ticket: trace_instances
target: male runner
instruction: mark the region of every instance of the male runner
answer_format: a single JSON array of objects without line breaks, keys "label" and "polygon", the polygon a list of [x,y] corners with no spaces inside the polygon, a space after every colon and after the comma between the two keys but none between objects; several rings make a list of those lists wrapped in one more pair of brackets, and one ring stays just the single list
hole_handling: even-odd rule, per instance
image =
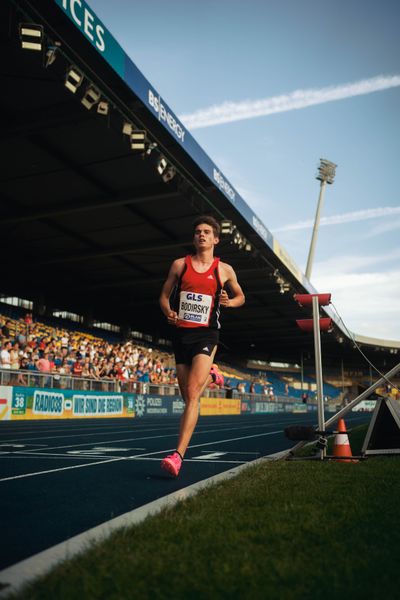
[{"label": "male runner", "polygon": [[[198,419],[198,405],[201,394],[212,381],[218,385],[223,385],[223,376],[212,366],[219,339],[220,318],[220,306],[228,308],[237,308],[244,304],[245,298],[232,267],[214,256],[214,247],[219,243],[220,226],[214,218],[209,216],[200,216],[194,222],[194,240],[195,254],[174,260],[162,289],[159,302],[163,313],[167,318],[169,324],[176,327],[173,343],[178,380],[185,407],[181,420],[178,444],[174,453],[163,459],[161,467],[176,477],[179,473],[184,455],[188,446]],[[174,298],[170,305],[170,296],[175,287]],[[230,291],[230,297],[224,288],[226,285]]]}]

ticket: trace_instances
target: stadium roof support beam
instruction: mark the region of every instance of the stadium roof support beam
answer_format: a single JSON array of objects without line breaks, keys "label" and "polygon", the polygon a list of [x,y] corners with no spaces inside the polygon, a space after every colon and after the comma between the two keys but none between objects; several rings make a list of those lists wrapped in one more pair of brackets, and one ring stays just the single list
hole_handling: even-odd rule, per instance
[{"label": "stadium roof support beam", "polygon": [[[83,235],[73,231],[65,226],[46,219],[41,220],[52,228],[57,230],[65,235],[83,243],[89,246],[103,250],[100,246],[87,238]],[[150,273],[145,269],[139,266],[133,264],[128,260],[122,257],[118,256],[114,258],[122,264],[144,275],[150,275]]]},{"label": "stadium roof support beam", "polygon": [[123,194],[118,194],[103,196],[91,201],[75,203],[72,202],[55,209],[42,207],[33,212],[25,212],[22,214],[6,215],[1,219],[2,225],[11,225],[33,221],[44,218],[53,218],[66,215],[110,208],[118,206],[130,205],[163,200],[167,201],[172,200],[180,196],[180,192],[159,193],[155,190],[161,189],[166,189],[164,185],[152,189],[151,193],[147,194],[141,193],[138,197],[132,194],[137,194],[137,190],[129,191]]},{"label": "stadium roof support beam", "polygon": [[183,242],[161,244],[152,246],[134,245],[136,246],[123,246],[108,250],[102,250],[85,254],[80,253],[73,255],[61,257],[57,257],[38,261],[35,264],[42,266],[47,265],[52,265],[61,263],[76,262],[81,262],[98,258],[107,258],[131,254],[139,252],[143,255],[147,254],[149,252],[156,251],[158,252],[170,249],[183,247],[191,245],[191,241],[181,241]]},{"label": "stadium roof support beam", "polygon": [[112,188],[89,172],[85,167],[77,163],[58,148],[57,148],[52,144],[45,140],[43,136],[39,134],[29,135],[27,138],[30,142],[54,157],[62,163],[69,169],[77,174],[89,183],[104,193],[109,195],[113,192]]}]

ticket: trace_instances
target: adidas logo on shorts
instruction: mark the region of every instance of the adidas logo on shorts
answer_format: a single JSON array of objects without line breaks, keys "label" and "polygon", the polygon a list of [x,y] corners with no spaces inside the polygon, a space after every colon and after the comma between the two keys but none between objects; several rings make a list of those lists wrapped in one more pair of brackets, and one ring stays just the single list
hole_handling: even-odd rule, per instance
[{"label": "adidas logo on shorts", "polygon": [[207,346],[202,349],[203,350],[209,352],[209,348]]}]

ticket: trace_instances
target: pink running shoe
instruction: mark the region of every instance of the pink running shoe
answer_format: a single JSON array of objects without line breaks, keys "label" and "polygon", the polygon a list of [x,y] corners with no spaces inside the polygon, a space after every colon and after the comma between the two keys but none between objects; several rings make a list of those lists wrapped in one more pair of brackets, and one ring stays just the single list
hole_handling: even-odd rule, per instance
[{"label": "pink running shoe", "polygon": [[178,452],[174,452],[174,453],[168,456],[162,460],[161,464],[161,468],[168,472],[171,476],[177,477],[181,468],[182,463],[182,459]]},{"label": "pink running shoe", "polygon": [[218,369],[217,365],[213,363],[211,370],[210,369],[210,374],[212,377],[213,381],[217,386],[222,387],[223,387],[224,383],[224,378],[222,374]]}]

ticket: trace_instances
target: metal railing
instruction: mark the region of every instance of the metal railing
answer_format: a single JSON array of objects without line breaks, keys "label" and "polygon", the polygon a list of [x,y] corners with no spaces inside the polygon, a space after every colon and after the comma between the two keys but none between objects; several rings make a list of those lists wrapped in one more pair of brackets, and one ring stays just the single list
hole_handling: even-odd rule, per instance
[{"label": "metal railing", "polygon": [[[149,382],[138,382],[113,379],[103,379],[79,377],[71,374],[49,373],[43,373],[38,371],[5,369],[0,368],[0,385],[12,386],[61,389],[83,391],[101,391],[119,393],[149,394],[167,396],[175,396],[180,395],[179,385],[157,384]],[[203,393],[204,397],[230,398],[253,402],[274,402],[278,403],[295,402],[302,402],[299,398],[288,396],[274,396],[273,400],[269,395],[244,392],[240,392],[236,389],[227,390],[206,388]],[[314,403],[309,400],[309,404]]]},{"label": "metal railing", "polygon": [[46,373],[30,370],[22,370],[4,369],[0,368],[0,385],[43,388],[65,389],[83,391],[102,391],[118,393],[121,392],[145,394],[174,395],[179,395],[179,385],[154,384],[150,382],[144,382],[124,381],[116,379],[104,379],[79,377],[71,374],[51,373]]}]

